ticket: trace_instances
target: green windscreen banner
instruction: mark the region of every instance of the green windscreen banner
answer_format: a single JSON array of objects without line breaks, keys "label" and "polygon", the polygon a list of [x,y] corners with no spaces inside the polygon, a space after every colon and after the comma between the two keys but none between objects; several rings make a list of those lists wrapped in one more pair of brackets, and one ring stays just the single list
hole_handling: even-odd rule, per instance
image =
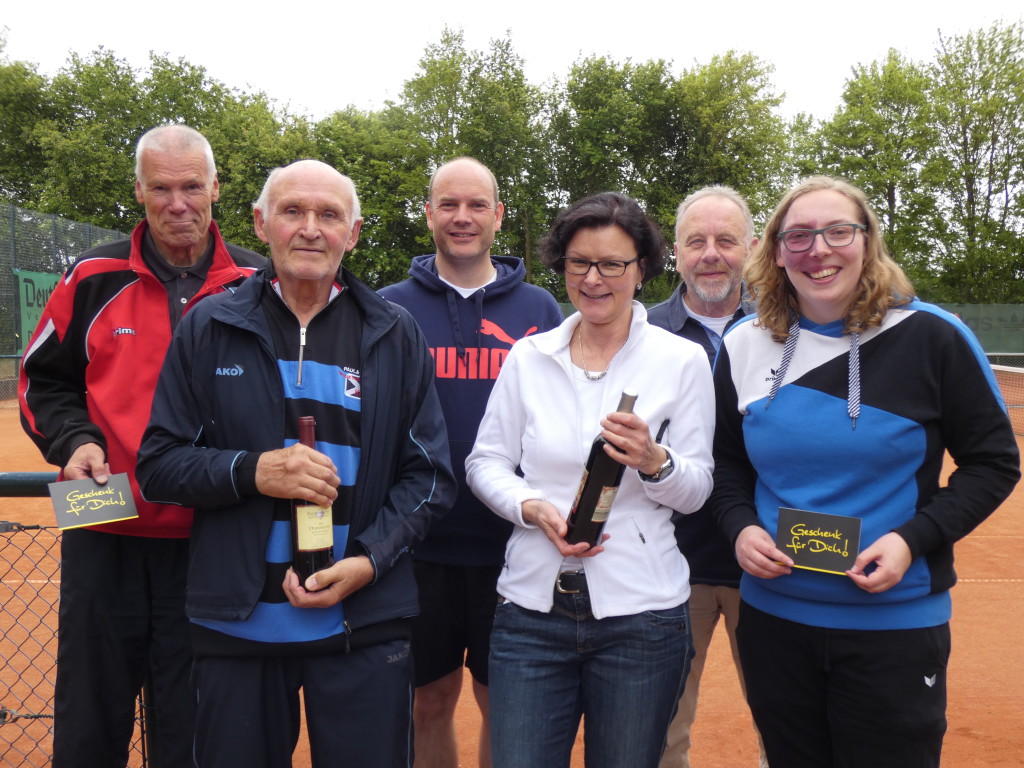
[{"label": "green windscreen banner", "polygon": [[1024,305],[1016,304],[940,304],[945,309],[953,313],[963,320],[978,338],[984,350],[988,353],[1024,353]]},{"label": "green windscreen banner", "polygon": [[47,302],[61,276],[56,274],[34,272],[16,269],[13,272],[19,312],[18,343],[18,355],[24,353],[24,347],[34,331],[38,323]]}]

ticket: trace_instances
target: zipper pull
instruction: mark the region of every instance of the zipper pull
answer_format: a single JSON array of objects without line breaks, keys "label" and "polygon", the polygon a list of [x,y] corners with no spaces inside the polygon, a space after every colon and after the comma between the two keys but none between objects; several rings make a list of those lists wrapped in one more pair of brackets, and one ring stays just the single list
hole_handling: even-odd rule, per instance
[{"label": "zipper pull", "polygon": [[631,522],[632,521],[641,542],[641,543],[646,544],[646,540],[635,518],[631,518]]},{"label": "zipper pull", "polygon": [[302,387],[302,371],[304,355],[304,349],[306,341],[306,327],[300,327],[299,351],[296,387]]}]

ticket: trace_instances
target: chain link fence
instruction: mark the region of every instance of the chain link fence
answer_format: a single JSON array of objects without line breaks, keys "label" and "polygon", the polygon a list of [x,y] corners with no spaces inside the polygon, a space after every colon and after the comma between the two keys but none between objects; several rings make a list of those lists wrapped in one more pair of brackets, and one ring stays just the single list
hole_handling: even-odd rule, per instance
[{"label": "chain link fence", "polygon": [[60,570],[59,555],[59,534],[57,530],[0,521],[0,574],[3,580],[0,595],[0,629],[3,633],[2,650],[4,665],[3,682],[0,688],[0,744],[5,745],[2,764],[6,766],[49,766],[52,744],[53,689],[56,667],[56,641]]},{"label": "chain link fence", "polygon": [[[60,531],[55,527],[0,521],[0,654],[3,672],[0,684],[0,766],[14,768],[43,767],[51,764],[60,574]],[[146,710],[140,697],[137,709],[136,724],[127,766],[135,768],[147,766],[144,731]],[[24,492],[8,493],[0,489],[0,495],[39,495]]]},{"label": "chain link fence", "polygon": [[[8,204],[0,204],[0,356],[17,358],[23,350],[23,345],[34,329],[33,308],[40,311],[48,295],[47,291],[28,293],[24,288],[19,296],[18,272],[39,273],[56,277],[64,273],[79,255],[90,248],[127,237],[120,232],[66,219],[55,215],[30,211]],[[16,397],[17,390],[16,364],[5,365],[0,370],[0,401]]]}]

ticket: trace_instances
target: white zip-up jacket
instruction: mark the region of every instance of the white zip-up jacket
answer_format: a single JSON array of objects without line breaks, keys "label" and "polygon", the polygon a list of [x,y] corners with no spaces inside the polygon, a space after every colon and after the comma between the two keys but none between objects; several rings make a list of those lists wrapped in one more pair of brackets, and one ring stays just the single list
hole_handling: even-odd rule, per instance
[{"label": "white zip-up jacket", "polygon": [[627,468],[604,530],[610,536],[602,553],[576,561],[586,572],[593,614],[597,619],[675,607],[689,598],[688,566],[675,541],[671,519],[673,509],[687,514],[698,510],[711,492],[713,463],[711,449],[714,427],[714,396],[708,356],[700,346],[647,323],[644,306],[633,301],[629,337],[600,381],[590,381],[571,363],[569,344],[580,317],[577,312],[556,329],[520,340],[513,347],[493,388],[472,452],[466,462],[468,482],[474,493],[493,511],[516,525],[506,550],[505,565],[497,584],[500,595],[524,608],[550,613],[556,579],[564,560],[542,530],[524,521],[520,504],[529,499],[545,499],[567,516],[576,494],[591,444],[600,429],[600,420],[616,409],[623,388],[635,388],[639,396],[634,409],[655,435],[664,421],[670,422],[661,442],[676,466],[661,482],[643,482],[635,469]]}]

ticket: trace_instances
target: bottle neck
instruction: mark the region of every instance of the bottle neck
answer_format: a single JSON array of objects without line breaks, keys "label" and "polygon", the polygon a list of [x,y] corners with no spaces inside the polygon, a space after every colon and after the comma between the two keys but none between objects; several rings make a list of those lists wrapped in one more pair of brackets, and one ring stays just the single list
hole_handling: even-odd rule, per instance
[{"label": "bottle neck", "polygon": [[637,399],[639,395],[633,390],[629,390],[627,389],[622,392],[618,406],[615,411],[622,413],[632,413]]},{"label": "bottle neck", "polygon": [[311,448],[315,448],[315,419],[311,416],[303,416],[299,418],[299,441],[301,444]]}]

